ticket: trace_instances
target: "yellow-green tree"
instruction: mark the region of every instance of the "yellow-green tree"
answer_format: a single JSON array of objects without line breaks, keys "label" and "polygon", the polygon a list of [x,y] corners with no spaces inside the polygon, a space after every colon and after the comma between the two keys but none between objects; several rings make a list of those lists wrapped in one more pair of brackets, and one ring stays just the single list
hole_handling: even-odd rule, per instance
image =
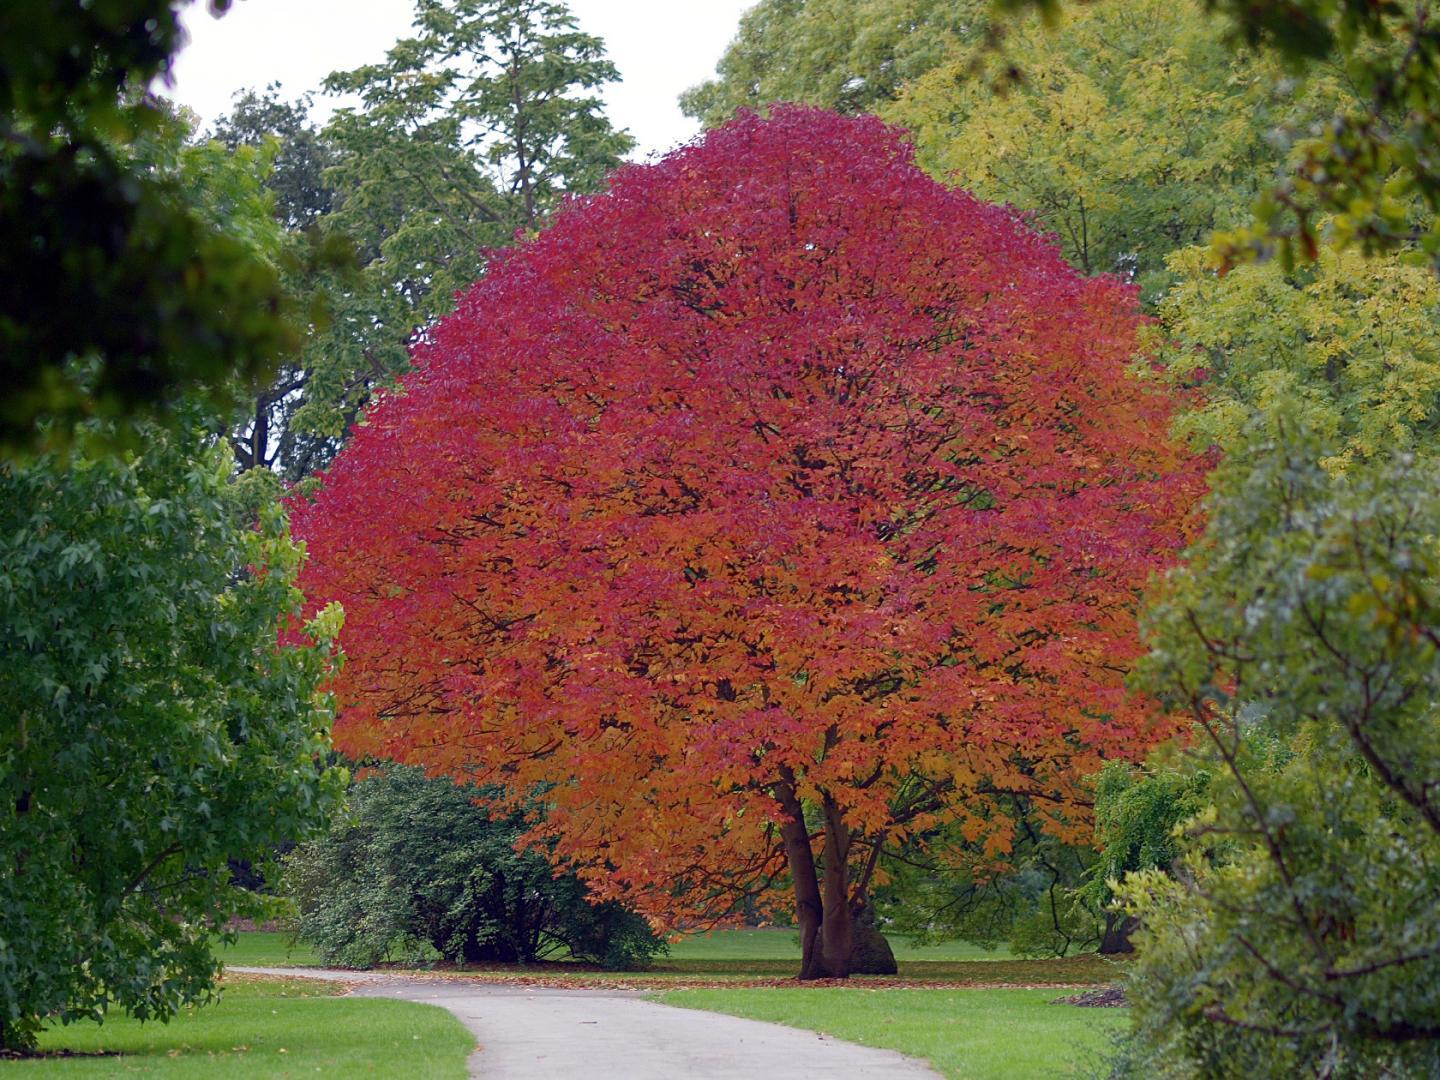
[{"label": "yellow-green tree", "polygon": [[1432,445],[1440,425],[1440,340],[1435,331],[1440,314],[1440,282],[1428,266],[1410,264],[1400,255],[1366,258],[1356,249],[1321,245],[1315,261],[1288,272],[1278,260],[1239,266],[1222,277],[1209,268],[1209,252],[1198,247],[1175,253],[1169,264],[1179,279],[1159,308],[1167,340],[1163,354],[1172,378],[1205,383],[1204,404],[1181,418],[1181,427],[1191,438],[1231,448],[1255,411],[1270,412],[1284,403],[1329,447],[1326,465],[1335,471],[1355,460]]},{"label": "yellow-green tree", "polygon": [[741,106],[758,110],[778,101],[802,102],[844,112],[874,111],[895,98],[903,85],[941,63],[963,42],[982,40],[989,25],[987,0],[760,0],[742,16],[736,36],[717,65],[716,77],[688,90],[681,98],[682,111],[710,126],[722,124]]},{"label": "yellow-green tree", "polygon": [[[1190,0],[1114,0],[1108,3],[1063,8],[1052,27],[1033,16],[1015,20],[997,53],[985,41],[955,41],[949,58],[906,86],[881,114],[912,130],[922,164],[986,199],[1006,201],[1035,214],[1039,224],[1058,235],[1068,257],[1084,271],[1133,274],[1147,300],[1156,299],[1172,279],[1164,261],[1172,250],[1204,241],[1212,231],[1248,221],[1253,201],[1285,157],[1283,131],[1340,94],[1333,80],[1318,77],[1303,85],[1284,79],[1277,64],[1225,43],[1222,25]],[[1018,66],[1008,92],[996,93],[997,62]]]}]

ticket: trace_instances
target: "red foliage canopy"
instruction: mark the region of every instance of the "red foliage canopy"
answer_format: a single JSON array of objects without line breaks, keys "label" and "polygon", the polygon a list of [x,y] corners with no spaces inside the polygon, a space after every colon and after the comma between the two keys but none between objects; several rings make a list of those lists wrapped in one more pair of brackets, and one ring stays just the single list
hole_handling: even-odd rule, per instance
[{"label": "red foliage canopy", "polygon": [[656,164],[622,168],[608,193],[570,206],[547,231],[504,257],[417,354],[418,371],[376,404],[294,526],[311,551],[303,583],[315,602],[339,599],[346,609],[339,745],[524,788],[551,782],[546,830],[603,896],[624,896],[659,918],[718,914],[742,891],[778,875],[793,886],[811,975],[848,971],[849,908],[862,904],[875,849],[951,821],[972,841],[1003,852],[1012,823],[987,796],[1016,792],[1073,829],[1078,781],[1108,756],[1140,755],[1160,732],[1149,708],[1123,691],[1123,673],[1137,651],[1136,592],[1177,551],[1202,470],[1166,438],[1170,404],[1129,373],[1139,318],[1133,289],[1113,279],[1083,279],[1013,212],[935,183],[914,166],[909,148],[879,121],[786,106],[767,119],[746,115]]}]

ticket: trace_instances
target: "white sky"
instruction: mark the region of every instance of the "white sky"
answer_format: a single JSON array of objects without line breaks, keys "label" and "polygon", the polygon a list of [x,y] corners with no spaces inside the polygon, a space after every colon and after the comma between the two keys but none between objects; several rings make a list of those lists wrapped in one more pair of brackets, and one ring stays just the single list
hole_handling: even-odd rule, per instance
[{"label": "white sky", "polygon": [[[285,98],[316,89],[326,74],[381,60],[394,41],[410,32],[411,0],[235,0],[229,12],[217,20],[209,14],[203,1],[188,7],[184,19],[192,40],[175,60],[173,98],[195,110],[205,125],[228,110],[235,91],[281,81]],[[636,157],[667,150],[695,135],[698,126],[678,111],[678,94],[713,74],[714,66],[738,28],[739,15],[755,0],[568,0],[583,30],[601,37],[623,80],[606,88],[604,95],[611,122],[630,131],[638,143]],[[317,95],[316,113],[323,118],[333,100]]]}]

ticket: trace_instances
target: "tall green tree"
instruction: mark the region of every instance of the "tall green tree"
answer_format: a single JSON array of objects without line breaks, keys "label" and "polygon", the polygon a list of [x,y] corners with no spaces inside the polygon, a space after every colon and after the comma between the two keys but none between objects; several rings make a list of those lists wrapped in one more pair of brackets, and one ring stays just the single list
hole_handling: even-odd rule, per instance
[{"label": "tall green tree", "polygon": [[0,467],[0,703],[0,1049],[25,1048],[42,1023],[96,1017],[115,1004],[142,1019],[168,1019],[181,1005],[210,996],[219,966],[210,943],[231,914],[256,914],[255,898],[230,884],[229,860],[259,860],[277,842],[305,835],[322,823],[343,789],[343,774],[326,766],[330,712],[317,687],[332,667],[328,640],[338,628],[338,609],[293,633],[302,600],[294,582],[302,558],[277,504],[243,505],[212,418],[190,411],[174,420],[175,431],[142,425],[144,450],[119,454],[92,444],[84,428],[64,460],[50,453]]},{"label": "tall green tree", "polygon": [[35,450],[65,441],[73,426],[91,415],[115,419],[114,438],[134,437],[130,417],[163,414],[182,392],[202,390],[214,400],[232,398],[239,385],[229,376],[262,377],[298,339],[282,313],[286,299],[274,266],[245,242],[204,220],[175,172],[159,168],[133,149],[138,141],[155,137],[170,123],[165,107],[144,93],[149,81],[164,73],[181,39],[177,4],[168,0],[96,0],[85,4],[14,0],[0,7],[0,263],[0,380],[7,390],[0,402],[0,453]]},{"label": "tall green tree", "polygon": [[[1229,265],[1278,253],[1287,266],[1314,258],[1326,233],[1343,247],[1356,242],[1368,254],[1417,248],[1417,257],[1440,267],[1440,173],[1433,149],[1440,139],[1440,31],[1428,0],[1375,3],[1365,0],[1212,0],[1204,6],[1224,29],[1230,45],[1257,49],[1281,62],[1293,76],[1323,70],[1338,74],[1348,92],[1313,123],[1277,177],[1269,177],[1252,221],[1215,238],[1216,254]],[[1036,9],[1050,22],[1079,7],[1053,0],[997,0],[1000,11]]]},{"label": "tall green tree", "polygon": [[990,22],[986,0],[773,0],[761,0],[742,15],[737,34],[717,65],[716,77],[687,90],[681,97],[681,111],[711,127],[726,122],[739,107],[759,110],[776,101],[802,102],[846,113],[876,111],[894,99],[905,84],[944,62],[961,43],[985,40]]},{"label": "tall green tree", "polygon": [[[248,90],[236,95],[232,109],[215,123],[206,142],[192,149],[191,154],[212,153],[218,146],[237,159],[260,154],[268,165],[260,179],[269,197],[263,211],[284,233],[274,242],[277,249],[323,256],[282,261],[283,281],[292,296],[308,299],[313,315],[305,342],[325,333],[331,324],[331,306],[347,287],[353,289],[355,251],[344,235],[325,227],[325,217],[334,208],[335,192],[326,176],[337,154],[310,119],[312,100],[308,94],[289,101],[281,96],[279,83],[260,91]],[[333,453],[332,440],[293,420],[306,403],[305,391],[311,379],[303,342],[282,357],[271,378],[252,386],[246,410],[229,437],[239,471],[272,470],[295,480],[313,471]]]},{"label": "tall green tree", "polygon": [[634,142],[609,124],[595,91],[618,76],[599,39],[581,32],[563,4],[518,0],[425,0],[417,5],[413,35],[394,44],[383,62],[331,75],[324,84],[330,93],[359,97],[359,105],[342,107],[321,132],[307,120],[308,101],[284,102],[274,90],[243,96],[216,131],[228,143],[279,142],[272,182],[278,212],[293,228],[313,221],[324,236],[354,244],[362,268],[357,276],[330,269],[298,285],[304,291],[323,290],[330,306],[326,327],[313,332],[257,397],[255,413],[235,440],[240,467],[270,466],[296,479],[328,463],[370,394],[410,366],[410,351],[454,304],[456,296],[484,274],[493,250],[511,244],[518,230],[535,230],[566,196],[597,191]]},{"label": "tall green tree", "polygon": [[208,135],[233,152],[242,147],[263,147],[274,141],[274,152],[265,187],[274,195],[274,214],[283,225],[292,230],[302,230],[317,224],[333,207],[335,193],[324,173],[334,163],[335,153],[309,117],[314,98],[306,93],[290,101],[281,96],[282,85],[273,82],[261,91],[251,89],[236,93],[230,112],[217,119]]},{"label": "tall green tree", "polygon": [[[984,198],[1009,202],[1033,214],[1039,227],[1056,234],[1068,259],[1087,273],[1116,272],[1139,282],[1145,300],[1155,302],[1173,280],[1165,258],[1177,248],[1202,243],[1217,228],[1236,227],[1249,220],[1252,203],[1285,158],[1283,133],[1319,114],[1341,92],[1333,80],[1287,83],[1278,64],[1225,43],[1222,26],[1192,0],[1113,0],[1095,5],[1066,7],[1050,26],[1031,15],[1008,26],[1002,53],[983,40],[965,43],[928,72],[904,86],[881,115],[912,130],[922,165]],[[1002,94],[993,88],[1011,67],[1013,84]]]}]

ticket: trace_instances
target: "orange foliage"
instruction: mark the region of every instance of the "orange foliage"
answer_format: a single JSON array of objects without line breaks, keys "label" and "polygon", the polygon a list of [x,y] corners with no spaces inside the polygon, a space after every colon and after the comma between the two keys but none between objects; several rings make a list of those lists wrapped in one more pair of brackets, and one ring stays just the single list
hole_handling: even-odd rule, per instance
[{"label": "orange foliage", "polygon": [[551,784],[544,832],[604,897],[627,898],[661,921],[716,917],[787,870],[780,829],[797,805],[832,809],[860,892],[865,851],[950,821],[997,853],[1010,833],[993,796],[1021,792],[1061,831],[1085,828],[1080,780],[1109,756],[1137,757],[1168,730],[1148,704],[1126,693],[1122,677],[1137,653],[1137,591],[1180,548],[1203,468],[1166,437],[1172,404],[1129,372],[1139,321],[1133,288],[1110,278],[1083,279],[1015,214],[928,180],[897,135],[877,121],[788,106],[767,120],[746,115],[656,164],[621,169],[607,194],[572,204],[543,234],[502,256],[418,353],[418,371],[375,405],[295,525],[312,555],[303,581],[312,599],[346,606],[339,745],[523,790]]}]

